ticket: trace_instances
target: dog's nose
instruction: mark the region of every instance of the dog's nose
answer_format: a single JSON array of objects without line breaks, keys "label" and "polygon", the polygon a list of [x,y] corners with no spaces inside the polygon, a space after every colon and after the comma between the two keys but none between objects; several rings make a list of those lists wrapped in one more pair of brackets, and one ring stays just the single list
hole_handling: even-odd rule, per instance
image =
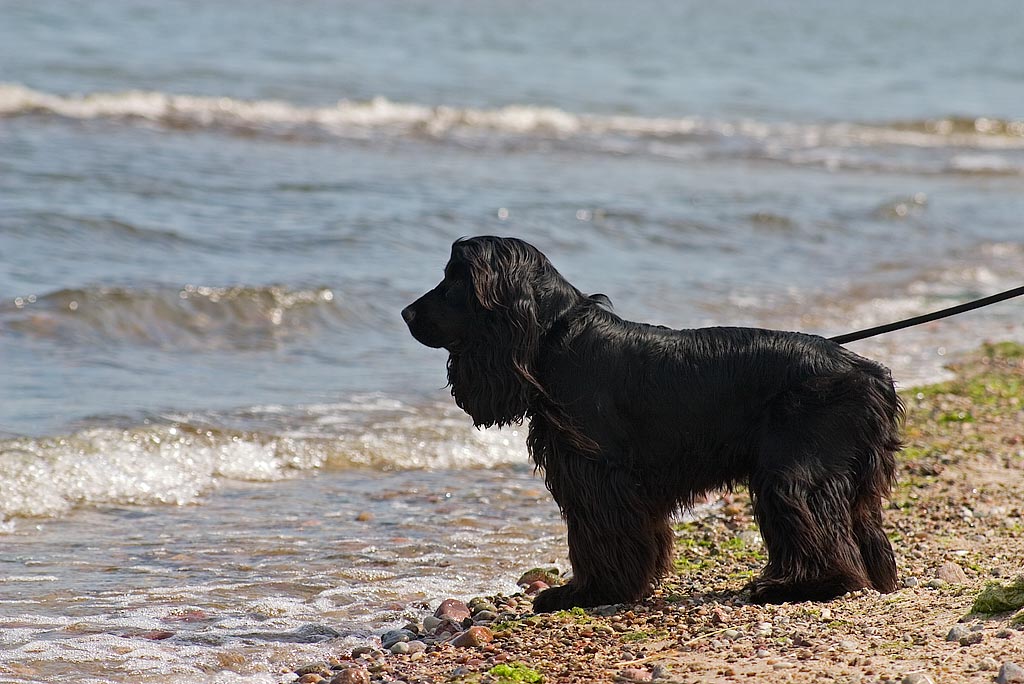
[{"label": "dog's nose", "polygon": [[416,313],[412,306],[406,306],[402,311],[402,316],[405,322],[408,324],[412,323],[416,316]]}]

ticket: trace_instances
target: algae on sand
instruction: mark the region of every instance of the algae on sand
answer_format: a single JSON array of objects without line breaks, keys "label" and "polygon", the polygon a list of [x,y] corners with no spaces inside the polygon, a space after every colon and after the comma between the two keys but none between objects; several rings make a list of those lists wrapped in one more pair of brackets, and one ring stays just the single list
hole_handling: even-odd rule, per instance
[{"label": "algae on sand", "polygon": [[989,582],[976,599],[972,607],[972,612],[992,614],[1013,611],[1024,607],[1024,575],[1019,575],[1011,583]]}]

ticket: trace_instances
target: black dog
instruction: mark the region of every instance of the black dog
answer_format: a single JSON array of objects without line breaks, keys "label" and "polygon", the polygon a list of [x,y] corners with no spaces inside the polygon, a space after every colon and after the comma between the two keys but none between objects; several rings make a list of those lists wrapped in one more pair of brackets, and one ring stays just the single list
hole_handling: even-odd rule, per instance
[{"label": "black dog", "polygon": [[762,575],[750,584],[753,602],[825,600],[868,585],[884,593],[895,590],[896,570],[892,548],[882,528],[882,501],[893,485],[902,409],[887,369],[818,336],[751,328],[670,329],[625,321],[610,312],[603,295],[586,296],[566,281],[539,250],[516,238],[479,237],[455,241],[442,283],[401,312],[414,337],[424,345],[449,351],[448,376],[454,400],[480,426],[504,425],[530,418],[528,446],[567,522],[569,553],[575,575],[566,585],[545,590],[533,602],[538,612],[639,600],[672,568],[672,514],[713,490],[747,484],[769,558]]}]

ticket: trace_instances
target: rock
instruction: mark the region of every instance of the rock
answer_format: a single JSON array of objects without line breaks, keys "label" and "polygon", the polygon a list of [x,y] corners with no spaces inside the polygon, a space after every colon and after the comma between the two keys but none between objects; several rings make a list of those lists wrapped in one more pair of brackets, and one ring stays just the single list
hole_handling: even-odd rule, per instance
[{"label": "rock", "polygon": [[437,637],[442,637],[445,635],[452,635],[461,632],[464,628],[462,623],[453,622],[452,620],[444,619],[432,632],[432,634]]},{"label": "rock", "polygon": [[325,678],[319,674],[315,673],[307,673],[298,678],[297,682],[300,684],[316,684],[320,682],[324,681]]},{"label": "rock", "polygon": [[983,642],[983,634],[979,631],[973,631],[958,640],[961,646],[967,646],[977,644]]},{"label": "rock", "polygon": [[977,665],[978,669],[982,671],[993,671],[999,668],[999,664],[998,661],[991,657],[987,657],[980,660]]},{"label": "rock", "polygon": [[369,684],[370,680],[370,676],[368,671],[361,667],[350,667],[337,674],[330,682],[330,684]]},{"label": "rock", "polygon": [[1006,661],[1000,668],[996,680],[997,684],[1017,684],[1024,683],[1024,668],[1014,662]]},{"label": "rock", "polygon": [[487,601],[482,601],[478,602],[471,602],[469,607],[472,614],[475,618],[480,612],[488,612],[496,615],[498,610],[496,606],[492,603]]},{"label": "rock", "polygon": [[853,651],[857,650],[861,645],[855,641],[851,640],[841,640],[838,645],[841,650],[848,651]]},{"label": "rock", "polygon": [[723,633],[726,638],[731,640],[735,640],[741,636],[741,632],[734,629],[728,629]]},{"label": "rock", "polygon": [[920,585],[920,580],[916,577],[910,576],[905,578],[903,582],[904,586],[908,588],[912,588],[916,587]]},{"label": "rock", "polygon": [[437,627],[445,621],[440,618],[431,615],[425,617],[423,620],[423,628],[425,632],[433,634]]},{"label": "rock", "polygon": [[538,580],[529,584],[525,589],[524,593],[528,595],[534,595],[550,587],[545,581]]},{"label": "rock", "polygon": [[475,626],[468,629],[455,637],[452,642],[456,647],[478,647],[493,640],[493,633],[487,627],[481,626]]},{"label": "rock", "polygon": [[953,562],[946,562],[941,565],[935,573],[935,577],[949,584],[962,584],[967,583],[968,579],[963,569],[957,564]]},{"label": "rock", "polygon": [[497,614],[494,612],[486,610],[481,610],[473,616],[474,621],[480,623],[487,623],[494,622],[497,618]]},{"label": "rock", "polygon": [[305,664],[299,667],[294,670],[295,674],[301,677],[307,674],[312,674],[329,675],[331,671],[329,665],[324,662],[314,662]]},{"label": "rock", "polygon": [[526,586],[531,584],[536,581],[541,581],[550,586],[554,586],[562,583],[560,573],[557,567],[550,567],[548,568],[534,568],[524,573],[517,581],[517,585],[522,586]]},{"label": "rock", "polygon": [[360,522],[368,522],[374,520],[374,516],[371,512],[363,511],[358,514],[355,519]]},{"label": "rock", "polygon": [[934,684],[934,680],[927,674],[922,672],[914,672],[908,674],[902,678],[902,684]]},{"label": "rock", "polygon": [[351,657],[354,659],[371,653],[375,649],[371,646],[367,646],[359,646],[354,648],[351,653]]},{"label": "rock", "polygon": [[384,633],[381,637],[381,645],[386,650],[390,650],[396,643],[409,641],[416,638],[417,634],[404,629],[396,629]]},{"label": "rock", "polygon": [[968,627],[962,624],[957,624],[951,628],[946,637],[946,641],[958,641],[966,637],[971,633]]},{"label": "rock", "polygon": [[467,618],[471,618],[471,612],[468,606],[464,603],[456,599],[445,599],[439,606],[433,615],[438,618],[447,619],[460,623]]},{"label": "rock", "polygon": [[409,653],[410,649],[409,642],[405,641],[399,641],[391,646],[389,650],[393,654],[402,654]]},{"label": "rock", "polygon": [[411,641],[406,643],[408,649],[407,653],[414,654],[421,653],[425,651],[427,646],[424,642],[420,641]]},{"label": "rock", "polygon": [[651,682],[653,679],[652,673],[644,669],[636,668],[630,668],[619,671],[618,677],[629,682]]},{"label": "rock", "polygon": [[944,580],[937,578],[929,580],[926,584],[927,587],[936,589],[940,589],[948,586],[948,583]]}]

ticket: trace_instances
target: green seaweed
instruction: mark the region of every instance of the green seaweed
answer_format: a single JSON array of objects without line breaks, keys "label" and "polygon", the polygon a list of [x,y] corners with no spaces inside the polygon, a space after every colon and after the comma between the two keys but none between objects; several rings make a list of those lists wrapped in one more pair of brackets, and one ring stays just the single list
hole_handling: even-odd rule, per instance
[{"label": "green seaweed", "polygon": [[1007,612],[1024,608],[1024,575],[1020,575],[1011,582],[1003,583],[997,581],[989,582],[974,601],[971,612],[990,614]]},{"label": "green seaweed", "polygon": [[505,663],[494,666],[486,673],[496,678],[496,684],[517,684],[522,683],[533,684],[538,683],[543,681],[543,677],[539,672],[520,663]]}]

